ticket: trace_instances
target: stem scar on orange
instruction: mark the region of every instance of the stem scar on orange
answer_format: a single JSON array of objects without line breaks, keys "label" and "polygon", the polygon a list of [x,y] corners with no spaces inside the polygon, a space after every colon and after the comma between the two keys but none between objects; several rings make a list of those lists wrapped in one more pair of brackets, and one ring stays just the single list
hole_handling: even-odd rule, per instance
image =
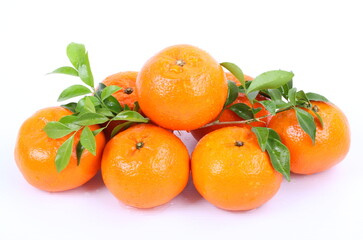
[{"label": "stem scar on orange", "polygon": [[[43,129],[48,122],[52,121],[56,121],[65,116],[73,114],[68,110],[61,107],[50,107],[38,111],[24,122],[20,128],[15,147],[15,159],[18,167],[26,180],[35,187],[42,190],[52,192],[63,191],[75,188],[81,186],[93,177],[100,170],[102,152],[105,144],[105,138],[102,132],[96,136],[96,156],[92,155],[89,151],[84,150],[79,164],[77,167],[76,145],[80,139],[81,131],[76,134],[70,162],[65,169],[60,172],[56,170],[55,160],[58,149],[70,135],[57,139],[53,139],[49,138]],[[100,128],[96,125],[89,126],[92,131]]]},{"label": "stem scar on orange", "polygon": [[313,144],[311,138],[300,127],[294,110],[285,111],[273,116],[268,125],[268,126],[276,131],[280,136],[283,144],[284,144],[289,148],[291,156],[291,171],[300,174],[312,174],[326,170],[337,164],[344,159],[349,150],[350,144],[350,135],[349,124],[343,112],[337,107],[331,103],[319,102],[311,101],[318,113],[322,117],[323,124],[323,128],[317,118],[315,119],[316,127],[316,131],[315,144]]},{"label": "stem scar on orange", "polygon": [[104,150],[102,161],[102,176],[106,186],[114,196],[122,202],[128,205],[139,208],[152,208],[166,203],[171,200],[183,190],[187,183],[189,176],[190,167],[188,150],[179,138],[169,131],[151,124],[138,124],[118,134],[108,142]]},{"label": "stem scar on orange", "polygon": [[158,125],[171,130],[191,130],[202,126],[208,123],[216,117],[222,109],[227,97],[228,87],[224,72],[222,68],[217,61],[212,58],[208,53],[196,47],[188,45],[174,45],[163,50],[148,60],[139,73],[136,83],[137,94],[140,106],[145,115]]},{"label": "stem scar on orange", "polygon": [[204,136],[198,143],[192,155],[192,173],[194,185],[198,191],[207,201],[220,208],[227,210],[248,210],[256,208],[262,205],[274,196],[278,190],[282,181],[282,175],[274,169],[266,152],[262,152],[258,144],[256,136],[250,129],[238,127],[225,127],[212,132]]}]

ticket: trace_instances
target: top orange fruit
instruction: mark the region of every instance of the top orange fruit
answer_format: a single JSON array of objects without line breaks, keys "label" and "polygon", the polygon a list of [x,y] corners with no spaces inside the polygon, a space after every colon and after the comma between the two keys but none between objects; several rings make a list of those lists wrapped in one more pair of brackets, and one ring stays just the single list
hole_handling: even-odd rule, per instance
[{"label": "top orange fruit", "polygon": [[137,94],[139,103],[142,110],[153,122],[163,127],[174,130],[191,130],[200,127],[214,119],[221,110],[226,100],[228,89],[227,83],[224,72],[218,62],[211,57],[208,53],[196,47],[188,45],[174,45],[163,50],[148,60],[139,73],[136,83]]},{"label": "top orange fruit", "polygon": [[[81,132],[76,133],[70,162],[66,168],[60,172],[57,172],[55,162],[56,155],[59,148],[70,135],[57,139],[53,139],[49,138],[43,129],[48,122],[52,121],[56,121],[65,116],[73,114],[68,110],[61,107],[50,107],[38,111],[24,122],[20,129],[15,147],[15,158],[17,165],[24,177],[30,184],[39,189],[52,192],[68,190],[78,187],[90,180],[98,171],[100,167],[103,148],[105,144],[105,138],[102,132],[95,137],[97,146],[96,151],[96,156],[92,155],[89,151],[85,150],[82,155],[79,166],[77,167],[76,146],[80,138]],[[100,127],[94,125],[89,128],[94,131]]]},{"label": "top orange fruit", "polygon": [[315,118],[316,128],[316,133],[315,144],[313,144],[308,134],[303,131],[299,125],[294,110],[285,111],[273,116],[268,125],[269,127],[273,129],[280,135],[282,142],[289,148],[291,156],[291,171],[300,174],[311,174],[323,171],[330,168],[343,160],[349,150],[350,144],[350,133],[348,121],[341,110],[331,103],[317,102],[312,101],[312,104],[316,106],[324,124],[322,127],[319,121]]},{"label": "top orange fruit", "polygon": [[118,100],[121,105],[121,106],[128,105],[129,109],[133,109],[134,105],[134,104],[137,100],[137,96],[135,92],[135,88],[136,80],[138,73],[133,71],[128,71],[124,72],[120,72],[109,76],[104,80],[101,82],[107,86],[114,85],[121,87],[122,89],[111,95],[113,96]]}]

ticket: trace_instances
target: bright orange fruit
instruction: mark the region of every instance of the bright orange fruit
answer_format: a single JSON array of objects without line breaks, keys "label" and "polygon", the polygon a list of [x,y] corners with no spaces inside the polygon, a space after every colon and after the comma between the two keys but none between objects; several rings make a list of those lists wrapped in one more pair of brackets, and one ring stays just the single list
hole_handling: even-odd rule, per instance
[{"label": "bright orange fruit", "polygon": [[189,157],[187,149],[180,139],[170,132],[162,128],[149,124],[138,124],[118,134],[108,142],[104,151],[102,161],[102,175],[106,186],[116,198],[128,205],[139,208],[152,208],[166,203],[175,197],[183,190],[187,183],[190,169],[189,164]]},{"label": "bright orange fruit", "polygon": [[250,129],[238,127],[225,127],[212,132],[203,137],[198,143],[192,155],[192,172],[194,185],[200,194],[211,203],[220,208],[228,210],[249,210],[259,207],[273,197],[278,190],[282,181],[282,175],[273,169],[267,153],[262,151],[259,146],[255,135]]},{"label": "bright orange fruit", "polygon": [[349,124],[343,112],[337,107],[331,103],[317,102],[313,101],[312,104],[316,106],[325,126],[322,127],[317,119],[315,119],[317,127],[315,145],[310,138],[300,127],[294,110],[290,110],[279,113],[271,118],[268,126],[276,131],[280,135],[282,142],[289,148],[291,156],[291,171],[300,174],[311,174],[323,171],[330,168],[343,160],[349,151],[350,143],[350,135]]},{"label": "bright orange fruit", "polygon": [[208,53],[196,47],[188,45],[177,45],[166,48],[148,60],[139,73],[136,83],[136,86],[139,103],[142,110],[152,121],[162,127],[174,130],[191,130],[200,127],[214,119],[221,110],[226,100],[228,89],[227,83],[224,72],[218,62],[211,57]]},{"label": "bright orange fruit", "polygon": [[[96,136],[96,142],[97,146],[96,153],[96,157],[85,149],[82,155],[79,166],[77,166],[76,147],[80,137],[81,131],[75,135],[73,150],[69,165],[61,172],[57,172],[55,162],[56,153],[58,149],[70,135],[57,139],[52,139],[47,136],[43,129],[48,122],[52,121],[56,121],[65,116],[73,114],[70,111],[61,107],[48,107],[37,112],[25,121],[20,128],[15,146],[15,159],[18,167],[24,177],[30,184],[39,189],[52,192],[62,191],[72,189],[82,185],[92,178],[99,171],[103,148],[105,144],[105,138],[102,132]],[[99,128],[97,125],[90,126],[91,131]]]}]

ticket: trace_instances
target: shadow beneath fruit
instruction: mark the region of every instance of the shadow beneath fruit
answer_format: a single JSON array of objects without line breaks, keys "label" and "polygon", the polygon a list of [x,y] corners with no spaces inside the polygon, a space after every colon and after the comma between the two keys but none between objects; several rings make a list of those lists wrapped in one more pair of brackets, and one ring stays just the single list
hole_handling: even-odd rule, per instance
[{"label": "shadow beneath fruit", "polygon": [[199,194],[194,185],[192,180],[192,176],[190,176],[187,186],[185,188],[179,196],[182,200],[188,203],[194,203],[203,200],[203,197]]},{"label": "shadow beneath fruit", "polygon": [[100,170],[95,176],[86,183],[83,185],[75,189],[71,190],[70,191],[70,192],[75,193],[79,192],[85,193],[98,191],[101,189],[105,188],[105,187]]}]

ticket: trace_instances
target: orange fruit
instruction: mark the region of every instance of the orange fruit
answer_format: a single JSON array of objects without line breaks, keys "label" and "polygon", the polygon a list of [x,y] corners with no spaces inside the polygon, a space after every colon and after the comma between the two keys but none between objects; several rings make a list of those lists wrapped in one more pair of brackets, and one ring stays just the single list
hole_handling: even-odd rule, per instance
[{"label": "orange fruit", "polygon": [[189,157],[188,152],[184,144],[172,133],[162,128],[149,124],[138,124],[118,134],[108,142],[105,148],[102,159],[102,175],[106,186],[117,199],[128,205],[139,208],[152,208],[166,203],[175,197],[183,190],[187,183],[189,175]]},{"label": "orange fruit", "polygon": [[268,126],[276,131],[280,135],[282,142],[289,148],[291,157],[291,171],[300,174],[312,174],[326,170],[337,164],[345,158],[349,150],[350,144],[350,135],[349,124],[343,112],[337,107],[331,103],[317,102],[313,101],[312,104],[318,107],[318,112],[323,120],[323,128],[315,117],[315,121],[317,128],[316,132],[315,145],[310,138],[300,127],[294,110],[290,110],[279,113],[271,118]]},{"label": "orange fruit", "polygon": [[174,130],[191,130],[200,127],[214,119],[221,110],[227,97],[228,87],[224,72],[218,62],[211,57],[208,53],[196,47],[188,45],[174,45],[163,50],[148,60],[139,73],[136,82],[136,86],[139,103],[142,110],[151,120],[162,127]]},{"label": "orange fruit", "polygon": [[107,78],[101,82],[107,86],[114,85],[121,87],[122,89],[111,95],[113,96],[118,100],[121,105],[121,106],[128,105],[129,108],[132,109],[134,108],[134,104],[137,100],[137,96],[135,92],[135,88],[136,80],[138,73],[138,72],[130,71],[128,71],[124,72],[120,72],[107,77]]},{"label": "orange fruit", "polygon": [[[121,106],[127,105],[130,109],[134,109],[134,104],[137,100],[137,96],[135,92],[135,88],[136,80],[138,72],[130,71],[120,72],[107,77],[107,78],[101,82],[107,86],[114,85],[121,87],[122,89],[111,95],[117,99]],[[126,121],[111,121],[108,126],[108,127],[103,130],[107,139],[110,139],[113,129],[120,124],[124,123]],[[106,126],[104,123],[102,127]]]},{"label": "orange fruit", "polygon": [[[56,121],[65,116],[73,114],[70,111],[61,107],[48,107],[37,112],[25,121],[20,128],[15,147],[15,159],[18,167],[24,177],[30,184],[39,189],[52,192],[63,191],[75,188],[82,185],[92,178],[97,173],[100,168],[101,162],[102,151],[105,144],[105,138],[102,132],[96,136],[96,142],[97,146],[96,153],[96,157],[85,149],[82,155],[79,166],[77,166],[76,147],[80,137],[81,131],[75,135],[73,150],[70,162],[66,168],[60,172],[57,172],[55,162],[57,150],[70,135],[57,139],[52,139],[47,136],[43,129],[48,122],[52,121]],[[99,126],[90,126],[91,131],[99,128]]]},{"label": "orange fruit", "polygon": [[249,210],[259,207],[273,197],[278,190],[282,181],[282,175],[273,168],[266,152],[262,152],[259,146],[255,135],[250,129],[238,127],[225,127],[212,132],[203,137],[198,143],[192,155],[192,173],[194,185],[198,191],[207,201],[220,208],[227,210]]},{"label": "orange fruit", "polygon": [[[218,129],[229,126],[235,126],[251,128],[252,127],[265,127],[269,118],[268,117],[262,122],[253,122],[249,124],[235,124],[215,125],[207,127],[199,128],[191,131],[191,133],[198,142],[202,137],[211,132]],[[240,121],[244,120],[231,110],[225,109],[219,118],[219,122]],[[233,105],[237,103],[244,103],[251,107],[251,105],[247,97],[243,93],[239,93],[238,98],[229,106]],[[256,115],[256,117],[260,117],[270,114],[264,107],[264,106],[259,103],[254,103],[253,106],[255,108],[262,108]],[[228,80],[234,81],[238,87],[241,84],[231,73],[227,72],[226,75]],[[260,94],[255,98],[260,101],[263,100],[269,100]],[[253,78],[245,74],[245,80],[250,82]]]}]

